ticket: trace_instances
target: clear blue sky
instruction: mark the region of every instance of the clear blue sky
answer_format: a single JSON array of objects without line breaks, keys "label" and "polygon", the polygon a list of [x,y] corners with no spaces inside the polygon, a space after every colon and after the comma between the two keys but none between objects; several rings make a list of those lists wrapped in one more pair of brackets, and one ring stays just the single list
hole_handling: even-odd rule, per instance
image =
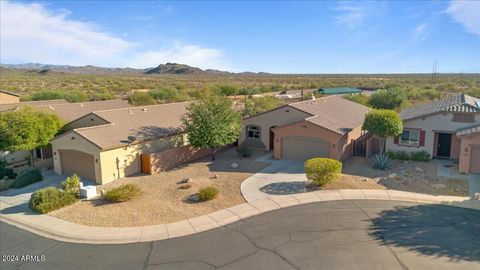
[{"label": "clear blue sky", "polygon": [[54,64],[87,65],[146,68],[167,62],[178,62],[201,67],[237,71],[261,71],[277,73],[400,73],[431,72],[433,61],[437,59],[439,72],[480,72],[480,1],[421,1],[369,2],[365,1],[299,2],[209,2],[101,1],[41,1],[37,2],[1,1],[1,63],[40,62]]}]

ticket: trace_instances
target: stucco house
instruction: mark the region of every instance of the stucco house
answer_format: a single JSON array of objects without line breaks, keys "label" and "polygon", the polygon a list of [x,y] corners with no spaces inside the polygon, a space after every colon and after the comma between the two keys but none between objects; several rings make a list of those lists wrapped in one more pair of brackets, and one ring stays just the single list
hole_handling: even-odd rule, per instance
[{"label": "stucco house", "polygon": [[2,106],[4,104],[18,103],[20,100],[20,96],[17,94],[3,90],[0,90],[0,106]]},{"label": "stucco house", "polygon": [[[152,173],[152,166],[172,166],[193,158],[196,150],[189,148],[186,137],[183,131],[181,118],[187,111],[187,102],[147,106],[99,111],[93,112],[72,122],[69,126],[76,126],[72,130],[53,139],[51,143],[53,151],[55,173],[69,175],[75,173],[83,178],[93,180],[98,184],[104,184],[123,177],[141,173]],[[95,126],[81,127],[86,122],[96,122]],[[155,164],[154,159],[161,164]]]},{"label": "stucco house", "polygon": [[388,138],[386,142],[386,150],[399,151],[411,152],[424,150],[428,152],[432,158],[442,158],[455,160],[459,160],[459,171],[465,173],[480,173],[480,99],[475,98],[464,94],[455,94],[447,97],[443,99],[402,111],[400,115],[403,121],[404,130],[401,136],[394,138]]},{"label": "stucco house", "polygon": [[328,157],[341,160],[347,159],[353,155],[353,143],[363,135],[361,128],[366,114],[370,108],[337,96],[329,96],[323,98],[293,103],[244,119],[243,126],[239,142],[255,148],[273,150],[275,159],[305,160],[314,157]]},{"label": "stucco house", "polygon": [[[69,103],[62,99],[59,100],[53,100],[37,101],[23,102],[8,104],[2,107],[3,111],[4,112],[17,110],[23,107],[27,106],[37,110],[54,113],[59,117],[64,124],[63,130],[69,130],[75,128],[96,125],[95,119],[88,119],[88,121],[76,121],[74,124],[71,122],[94,111],[101,110],[133,107],[127,101],[121,100],[114,100],[98,101],[75,103]],[[52,150],[50,146],[34,149],[33,155],[36,167],[53,167]],[[14,167],[18,166],[22,166],[26,164],[26,158],[30,156],[29,151],[18,151],[14,152],[0,153],[6,160],[9,165]]]}]

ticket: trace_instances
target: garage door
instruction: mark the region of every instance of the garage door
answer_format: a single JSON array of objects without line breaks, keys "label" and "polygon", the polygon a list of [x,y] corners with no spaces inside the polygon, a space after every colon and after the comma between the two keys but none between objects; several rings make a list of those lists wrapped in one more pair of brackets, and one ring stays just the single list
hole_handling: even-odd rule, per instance
[{"label": "garage door", "polygon": [[470,166],[469,172],[472,173],[480,173],[480,145],[476,145],[471,147]]},{"label": "garage door", "polygon": [[62,173],[68,176],[76,174],[83,179],[95,180],[95,174],[94,159],[93,155],[78,151],[72,150],[61,150],[60,153],[61,159]]},{"label": "garage door", "polygon": [[304,160],[316,157],[329,157],[329,150],[330,144],[326,141],[317,138],[307,137],[286,137],[282,139],[282,159],[297,160]]}]

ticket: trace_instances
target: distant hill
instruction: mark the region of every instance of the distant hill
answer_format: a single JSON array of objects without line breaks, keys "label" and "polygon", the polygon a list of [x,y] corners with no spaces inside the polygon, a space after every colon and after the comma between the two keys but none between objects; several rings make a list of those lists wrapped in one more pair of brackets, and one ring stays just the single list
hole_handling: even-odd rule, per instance
[{"label": "distant hill", "polygon": [[[56,65],[36,63],[26,63],[24,64],[1,64],[0,68],[30,70],[38,72],[40,74],[45,75],[58,72],[66,73],[89,74],[144,74],[148,75],[153,74],[210,74],[221,75],[236,74],[231,72],[212,69],[203,70],[199,68],[177,63],[171,63],[161,64],[156,67],[143,69],[127,68],[114,68],[100,67],[91,65],[83,66],[61,65]],[[245,72],[239,74],[259,74],[261,73]]]}]

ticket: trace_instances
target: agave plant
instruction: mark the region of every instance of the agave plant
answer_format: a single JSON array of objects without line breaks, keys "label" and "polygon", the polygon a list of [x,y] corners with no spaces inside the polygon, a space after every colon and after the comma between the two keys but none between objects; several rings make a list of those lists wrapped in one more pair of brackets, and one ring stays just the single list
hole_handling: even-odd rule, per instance
[{"label": "agave plant", "polygon": [[377,154],[373,156],[374,167],[377,169],[384,170],[388,169],[390,166],[390,160],[388,156],[384,153],[380,154]]}]

